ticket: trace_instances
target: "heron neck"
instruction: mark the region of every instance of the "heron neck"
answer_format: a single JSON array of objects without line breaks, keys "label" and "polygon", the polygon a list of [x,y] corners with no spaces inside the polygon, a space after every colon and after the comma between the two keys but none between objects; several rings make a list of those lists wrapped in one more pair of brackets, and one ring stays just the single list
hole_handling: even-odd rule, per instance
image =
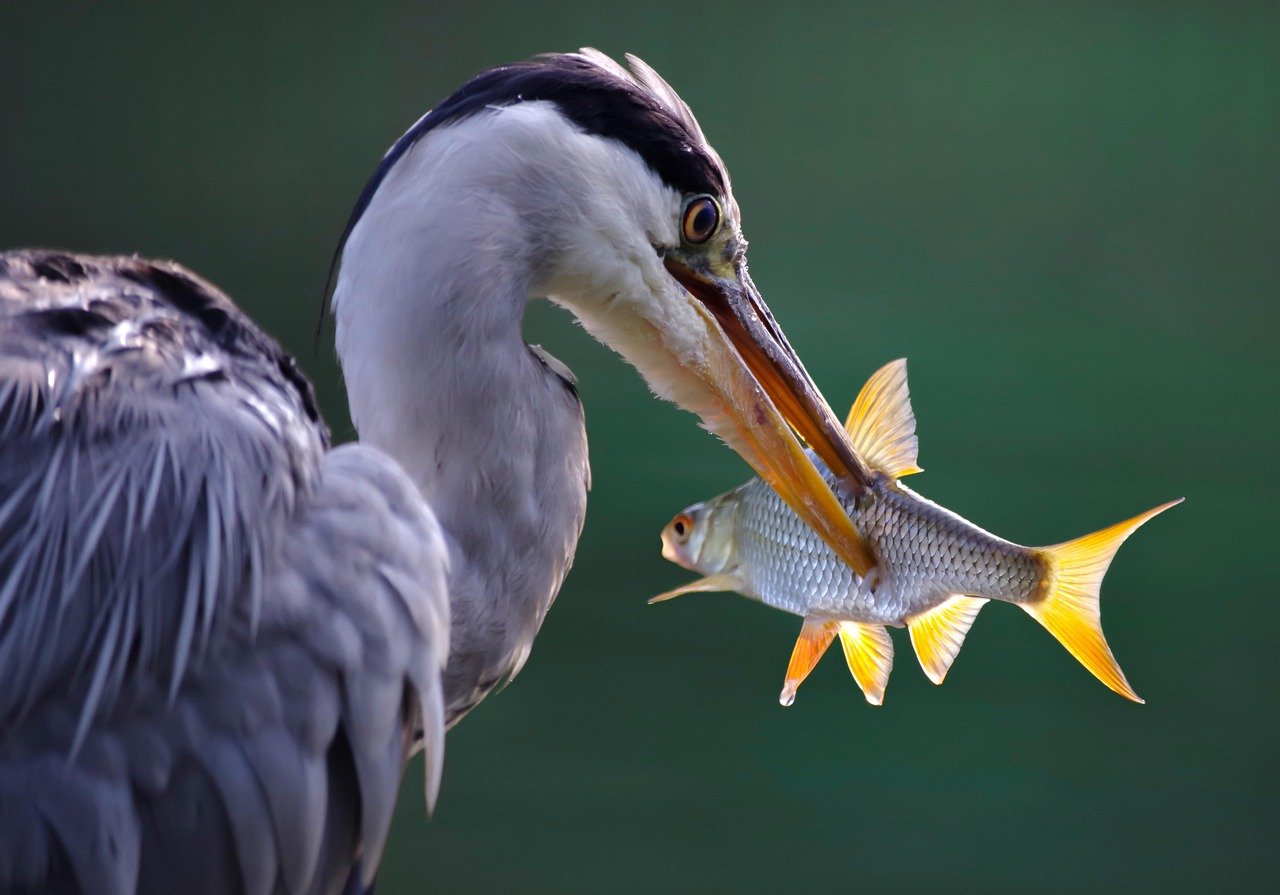
[{"label": "heron neck", "polygon": [[[446,231],[397,217],[387,222],[373,205],[348,242],[335,298],[338,350],[345,375],[352,417],[362,441],[384,450],[406,469],[444,529],[450,545],[452,632],[445,696],[451,721],[456,720],[502,678],[518,670],[568,568],[585,514],[587,459],[581,407],[571,387],[527,348],[520,333],[531,274],[521,267],[519,250],[505,251],[492,233],[488,241],[499,248],[488,258],[464,268],[450,259],[476,257],[475,245],[462,245]],[[376,227],[361,233],[365,223],[386,224],[378,239]]]}]

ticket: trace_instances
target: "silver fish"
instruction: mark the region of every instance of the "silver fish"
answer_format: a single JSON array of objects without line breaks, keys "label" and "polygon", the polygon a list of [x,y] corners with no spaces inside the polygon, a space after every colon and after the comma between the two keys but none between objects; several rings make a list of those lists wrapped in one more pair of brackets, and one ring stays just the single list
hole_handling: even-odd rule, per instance
[{"label": "silver fish", "polygon": [[[905,487],[899,478],[921,471],[917,464],[918,445],[903,359],[880,368],[867,382],[852,409],[845,427],[855,453],[873,471],[873,482],[854,502],[841,501],[876,565],[860,577],[759,478],[682,511],[662,530],[663,556],[706,577],[651,599],[654,603],[692,592],[731,590],[805,619],[787,670],[780,702],[790,706],[800,685],[838,634],[849,668],[869,703],[881,705],[893,661],[893,644],[885,626],[906,626],[922,668],[933,683],[941,684],[981,607],[991,599],[1017,604],[1040,622],[1092,673],[1113,691],[1140,703],[1102,635],[1098,598],[1102,578],[1121,543],[1145,521],[1181,501],[1172,501],[1090,535],[1049,547],[1025,547],[995,536]],[[836,492],[835,478],[815,456],[813,461]]]}]

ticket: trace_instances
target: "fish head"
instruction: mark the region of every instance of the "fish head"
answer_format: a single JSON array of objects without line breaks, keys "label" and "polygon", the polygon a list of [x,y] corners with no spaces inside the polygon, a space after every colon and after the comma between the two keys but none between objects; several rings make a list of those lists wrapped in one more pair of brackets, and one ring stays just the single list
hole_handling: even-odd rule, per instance
[{"label": "fish head", "polygon": [[687,507],[674,517],[664,528],[661,535],[663,557],[684,568],[710,575],[729,571],[738,564],[734,520],[736,502],[730,493]]}]

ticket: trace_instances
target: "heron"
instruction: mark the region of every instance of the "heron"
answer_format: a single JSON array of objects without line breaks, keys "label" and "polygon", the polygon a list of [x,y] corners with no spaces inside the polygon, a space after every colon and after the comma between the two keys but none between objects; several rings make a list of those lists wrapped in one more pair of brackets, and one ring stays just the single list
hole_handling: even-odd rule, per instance
[{"label": "heron", "polygon": [[574,557],[591,484],[583,410],[572,373],[546,351],[523,342],[521,323],[528,302],[545,298],[569,310],[588,331],[637,369],[656,395],[688,409],[738,453],[857,570],[872,565],[846,515],[804,451],[806,442],[838,477],[846,500],[868,481],[837,421],[749,277],[741,219],[725,167],[681,97],[646,63],[582,49],[482,71],[416,122],[386,153],[357,201],[337,250],[331,298],[339,357],[358,442],[334,447],[298,364],[212,284],[175,263],[29,249],[0,254],[0,891],[305,893],[367,890],[374,883],[405,766],[417,749],[425,752],[428,810],[438,793],[446,732],[500,684],[517,676]]}]

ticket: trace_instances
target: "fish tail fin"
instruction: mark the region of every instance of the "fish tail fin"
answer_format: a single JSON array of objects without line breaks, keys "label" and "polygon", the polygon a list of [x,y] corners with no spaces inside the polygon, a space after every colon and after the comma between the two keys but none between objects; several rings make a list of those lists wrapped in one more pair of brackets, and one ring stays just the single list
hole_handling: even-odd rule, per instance
[{"label": "fish tail fin", "polygon": [[1119,546],[1141,525],[1156,515],[1181,502],[1179,498],[1104,529],[1064,543],[1038,549],[1038,554],[1046,564],[1045,595],[1036,601],[1022,604],[1022,608],[1043,626],[1090,672],[1113,691],[1135,702],[1143,703],[1126,679],[1105,639],[1101,628],[1099,598],[1101,582]]}]

